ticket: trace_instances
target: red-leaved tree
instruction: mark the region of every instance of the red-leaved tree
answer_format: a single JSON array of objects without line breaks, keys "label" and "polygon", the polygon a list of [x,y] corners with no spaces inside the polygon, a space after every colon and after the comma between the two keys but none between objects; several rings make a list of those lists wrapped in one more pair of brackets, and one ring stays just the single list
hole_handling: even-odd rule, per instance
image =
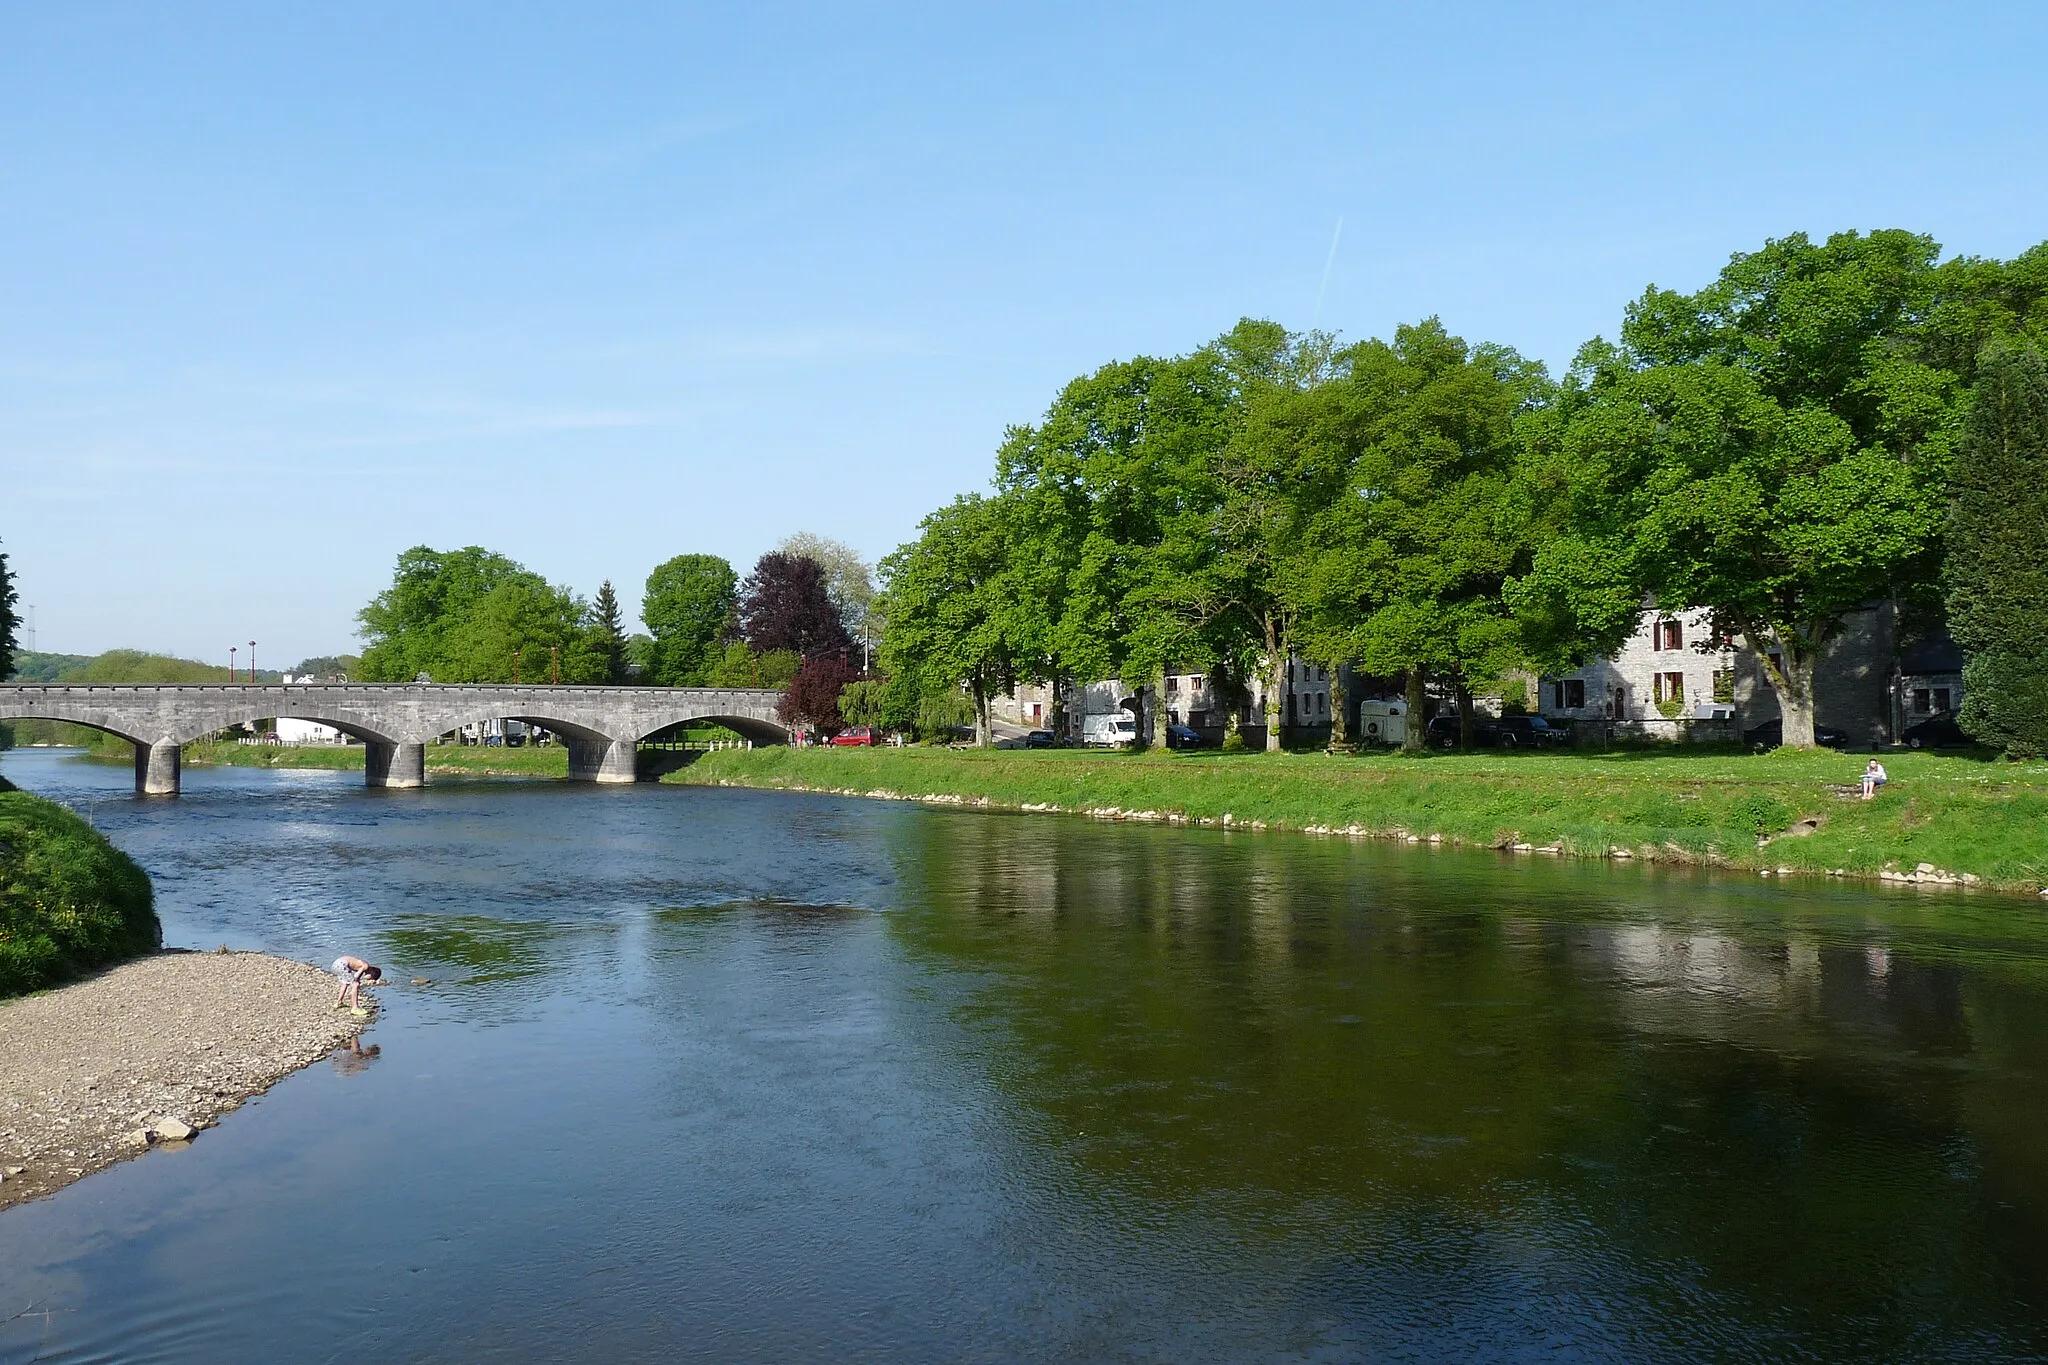
[{"label": "red-leaved tree", "polygon": [[825,569],[814,559],[777,551],[763,554],[740,587],[738,606],[739,623],[744,640],[758,653],[788,649],[808,659],[848,653],[854,647],[838,611],[829,597]]},{"label": "red-leaved tree", "polygon": [[776,715],[786,724],[817,729],[832,729],[843,724],[837,701],[845,686],[859,678],[859,670],[841,655],[806,659],[777,704]]}]

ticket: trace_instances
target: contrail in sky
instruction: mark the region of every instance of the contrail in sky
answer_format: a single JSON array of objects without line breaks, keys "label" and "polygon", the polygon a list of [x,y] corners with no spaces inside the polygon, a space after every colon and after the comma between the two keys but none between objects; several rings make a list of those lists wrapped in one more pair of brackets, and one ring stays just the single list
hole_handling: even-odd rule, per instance
[{"label": "contrail in sky", "polygon": [[1340,214],[1333,236],[1312,316],[1311,331],[1319,325],[1320,311],[1341,237],[1344,220]]}]

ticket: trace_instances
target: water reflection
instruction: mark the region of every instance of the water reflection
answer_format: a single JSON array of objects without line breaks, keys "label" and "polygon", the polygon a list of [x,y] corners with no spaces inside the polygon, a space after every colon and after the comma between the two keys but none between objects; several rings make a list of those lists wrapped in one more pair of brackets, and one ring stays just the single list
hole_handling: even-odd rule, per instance
[{"label": "water reflection", "polygon": [[[1546,1292],[1589,1294],[1643,1331],[1682,1340],[1704,1297],[1731,1343],[1797,1339],[1853,1354],[1986,1331],[2005,1341],[2040,1341],[2035,1314],[2048,1293],[2048,1144],[2014,1140],[2046,1125],[2039,917],[2010,902],[2001,932],[1960,954],[1933,922],[1869,943],[1864,898],[1825,889],[1778,900],[1778,915],[1761,914],[1743,886],[1359,847],[947,814],[921,824],[898,844],[900,877],[917,911],[891,921],[915,955],[984,982],[959,1020],[982,1035],[989,1077],[1097,1186],[1098,1198],[1163,1211],[1225,1210],[1230,1241],[1291,1243],[1304,1257],[1352,1246],[1361,1286],[1443,1249],[1444,1228],[1482,1229],[1500,1256],[1562,1276]],[[1388,1226],[1436,1227],[1421,1244],[1386,1240]]]}]

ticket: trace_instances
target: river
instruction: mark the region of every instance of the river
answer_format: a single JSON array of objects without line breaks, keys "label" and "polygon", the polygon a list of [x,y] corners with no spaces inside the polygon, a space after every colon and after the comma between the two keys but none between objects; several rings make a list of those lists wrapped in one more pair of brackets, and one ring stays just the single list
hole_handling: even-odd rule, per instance
[{"label": "river", "polygon": [[257,947],[320,963],[349,950],[434,984],[386,990],[369,1056],[340,1055],[286,1080],[183,1151],[157,1151],[0,1216],[0,1319],[1,1361],[488,1361],[2016,1360],[2048,1354],[2048,914],[2031,901],[1765,879],[737,790],[440,780],[423,792],[365,791],[358,774],[189,769],[181,799],[136,801],[127,770],[15,750],[0,774],[80,809],[152,872],[169,945]]}]

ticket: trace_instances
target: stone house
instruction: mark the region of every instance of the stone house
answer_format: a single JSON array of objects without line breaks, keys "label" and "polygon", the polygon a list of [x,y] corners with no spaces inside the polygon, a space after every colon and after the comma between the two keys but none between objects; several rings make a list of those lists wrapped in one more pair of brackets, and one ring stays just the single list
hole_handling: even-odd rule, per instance
[{"label": "stone house", "polygon": [[[1573,671],[1538,679],[1536,711],[1547,719],[1594,738],[1651,738],[1675,740],[1728,740],[1780,717],[1780,707],[1762,655],[1741,638],[1723,646],[1711,642],[1708,610],[1650,612],[1616,654]],[[1816,725],[1842,730],[1854,745],[1886,744],[1896,732],[1892,704],[1897,610],[1892,602],[1869,603],[1851,613],[1840,634],[1825,647],[1815,671]]]}]

